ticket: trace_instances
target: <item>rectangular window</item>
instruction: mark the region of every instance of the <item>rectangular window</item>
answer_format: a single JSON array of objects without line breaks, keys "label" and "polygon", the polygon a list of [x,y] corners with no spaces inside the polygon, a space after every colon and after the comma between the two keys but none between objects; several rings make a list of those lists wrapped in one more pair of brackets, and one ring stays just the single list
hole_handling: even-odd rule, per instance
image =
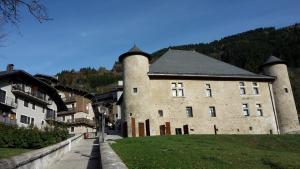
[{"label": "rectangular window", "polygon": [[137,88],[133,88],[133,93],[137,93],[138,91],[138,89]]},{"label": "rectangular window", "polygon": [[182,129],[180,128],[175,128],[175,131],[176,135],[182,135]]},{"label": "rectangular window", "polygon": [[211,117],[216,117],[216,111],[214,106],[210,106],[209,108],[209,112]]},{"label": "rectangular window", "polygon": [[20,122],[26,124],[27,124],[27,116],[23,115],[21,115],[21,117]]},{"label": "rectangular window", "polygon": [[212,97],[212,93],[210,84],[206,84],[206,96],[208,97]]},{"label": "rectangular window", "polygon": [[183,97],[184,95],[184,90],[183,83],[181,82],[175,83],[177,82],[172,82],[171,84],[172,96],[175,97]]},{"label": "rectangular window", "polygon": [[263,113],[261,104],[256,104],[257,114],[257,116],[263,116]]},{"label": "rectangular window", "polygon": [[249,116],[250,115],[249,112],[248,104],[243,104],[242,108],[243,110],[243,115],[245,116]]},{"label": "rectangular window", "polygon": [[18,97],[15,97],[15,103],[18,104]]},{"label": "rectangular window", "polygon": [[74,132],[74,127],[71,127],[71,132]]},{"label": "rectangular window", "polygon": [[246,93],[245,83],[243,82],[239,82],[240,91],[240,95],[245,95]]},{"label": "rectangular window", "polygon": [[27,102],[29,101],[24,99],[24,106],[27,107],[28,107],[29,102]]},{"label": "rectangular window", "polygon": [[253,93],[254,95],[258,95],[259,94],[258,83],[257,82],[253,82],[252,85],[253,89]]},{"label": "rectangular window", "polygon": [[158,113],[159,117],[163,117],[163,110],[158,110]]},{"label": "rectangular window", "polygon": [[31,124],[34,125],[34,118],[31,118]]},{"label": "rectangular window", "polygon": [[36,110],[35,109],[35,103],[32,103],[32,109]]},{"label": "rectangular window", "polygon": [[193,117],[193,114],[192,107],[186,107],[186,111],[187,117]]}]

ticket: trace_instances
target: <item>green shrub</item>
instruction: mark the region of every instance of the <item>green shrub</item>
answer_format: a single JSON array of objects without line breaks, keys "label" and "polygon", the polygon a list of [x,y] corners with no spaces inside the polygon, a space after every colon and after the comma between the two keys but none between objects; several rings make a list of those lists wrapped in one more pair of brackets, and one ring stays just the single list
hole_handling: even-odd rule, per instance
[{"label": "green shrub", "polygon": [[3,148],[9,147],[12,148],[17,148],[36,149],[48,146],[62,141],[68,138],[69,136],[68,132],[65,126],[59,125],[57,125],[49,127],[45,127],[44,130],[39,130],[37,127],[33,126],[29,126],[28,128],[13,126],[3,125],[5,124],[0,123],[0,147]]}]

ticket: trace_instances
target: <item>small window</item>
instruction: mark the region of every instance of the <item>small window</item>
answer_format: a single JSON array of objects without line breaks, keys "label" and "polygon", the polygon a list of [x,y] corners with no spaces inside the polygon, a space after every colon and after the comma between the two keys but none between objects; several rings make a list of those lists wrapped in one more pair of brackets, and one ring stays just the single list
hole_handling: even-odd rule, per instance
[{"label": "small window", "polygon": [[71,132],[74,132],[74,127],[71,127]]},{"label": "small window", "polygon": [[138,89],[137,88],[133,88],[133,93],[137,93],[138,91]]},{"label": "small window", "polygon": [[257,114],[257,116],[263,116],[263,113],[261,104],[256,104]]},{"label": "small window", "polygon": [[257,82],[253,82],[252,85],[253,89],[253,93],[254,95],[258,95],[259,94],[258,83]]},{"label": "small window", "polygon": [[193,114],[192,107],[186,107],[186,111],[187,117],[193,117]]},{"label": "small window", "polygon": [[253,127],[250,126],[249,129],[251,132],[253,129]]},{"label": "small window", "polygon": [[289,93],[289,92],[288,88],[284,88],[285,92],[288,93]]},{"label": "small window", "polygon": [[180,97],[184,96],[183,89],[178,89],[178,96]]},{"label": "small window", "polygon": [[211,117],[216,117],[216,111],[214,106],[210,106],[209,109],[210,118]]},{"label": "small window", "polygon": [[32,103],[32,109],[36,110],[35,109],[35,105],[36,107],[35,103]]},{"label": "small window", "polygon": [[176,135],[182,135],[182,129],[180,128],[175,128],[175,131]]},{"label": "small window", "polygon": [[44,121],[43,120],[41,124],[44,125]]},{"label": "small window", "polygon": [[208,97],[212,97],[212,93],[210,84],[206,84],[206,96]]},{"label": "small window", "polygon": [[132,113],[128,114],[131,116],[132,116]]},{"label": "small window", "polygon": [[176,89],[172,89],[172,96],[176,97],[177,95],[177,90]]},{"label": "small window", "polygon": [[249,116],[250,115],[249,112],[248,104],[243,104],[242,108],[243,110],[243,115],[245,116]]},{"label": "small window", "polygon": [[34,118],[31,118],[31,125],[34,125]]},{"label": "small window", "polygon": [[15,97],[15,103],[18,104],[18,97]]},{"label": "small window", "polygon": [[21,117],[20,122],[26,124],[27,124],[27,116],[23,115],[21,115]]},{"label": "small window", "polygon": [[45,113],[45,107],[43,107],[43,113]]},{"label": "small window", "polygon": [[246,93],[245,83],[243,82],[239,82],[240,91],[240,95],[245,95]]},{"label": "small window", "polygon": [[24,106],[27,107],[28,107],[29,102],[27,101],[29,100],[24,100]]},{"label": "small window", "polygon": [[63,121],[65,121],[65,116],[63,116]]},{"label": "small window", "polygon": [[158,110],[158,113],[159,117],[163,117],[163,110]]}]

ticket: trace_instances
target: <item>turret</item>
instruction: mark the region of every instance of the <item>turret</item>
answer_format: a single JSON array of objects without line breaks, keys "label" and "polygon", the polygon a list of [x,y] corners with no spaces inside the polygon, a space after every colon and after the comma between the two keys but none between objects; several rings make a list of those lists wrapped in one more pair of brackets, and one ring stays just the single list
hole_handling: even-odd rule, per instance
[{"label": "turret", "polygon": [[152,57],[148,54],[142,51],[135,45],[129,51],[123,54],[119,57],[119,61],[123,66],[123,81],[124,85],[123,94],[123,109],[122,113],[123,113],[122,117],[124,117],[123,122],[127,123],[128,129],[128,135],[133,137],[138,136],[138,130],[137,126],[139,122],[144,122],[145,115],[149,114],[147,107],[149,92],[149,85],[150,83],[148,75],[149,69],[149,62]]},{"label": "turret", "polygon": [[274,56],[270,56],[267,60],[262,66],[263,71],[265,75],[274,76],[275,80],[272,85],[273,87],[273,92],[278,120],[279,129],[282,134],[286,133],[290,133],[296,131],[300,129],[295,103],[291,86],[288,73],[286,62]]}]

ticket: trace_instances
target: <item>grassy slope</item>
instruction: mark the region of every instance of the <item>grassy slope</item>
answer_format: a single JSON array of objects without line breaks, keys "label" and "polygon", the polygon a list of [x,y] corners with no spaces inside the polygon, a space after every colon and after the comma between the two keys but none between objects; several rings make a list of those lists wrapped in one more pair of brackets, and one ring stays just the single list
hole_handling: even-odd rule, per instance
[{"label": "grassy slope", "polygon": [[199,169],[204,168],[231,169],[261,169],[293,169],[300,168],[300,135],[282,135],[278,136],[272,135],[238,135],[220,135],[216,136],[210,135],[187,135],[185,136],[151,137],[139,138],[133,138],[118,140],[116,144],[112,144],[113,149],[117,152],[129,168],[183,168],[181,169],[195,168]]},{"label": "grassy slope", "polygon": [[3,158],[7,158],[17,155],[19,155],[26,152],[31,151],[31,149],[27,149],[15,148],[0,148],[0,159]]}]

